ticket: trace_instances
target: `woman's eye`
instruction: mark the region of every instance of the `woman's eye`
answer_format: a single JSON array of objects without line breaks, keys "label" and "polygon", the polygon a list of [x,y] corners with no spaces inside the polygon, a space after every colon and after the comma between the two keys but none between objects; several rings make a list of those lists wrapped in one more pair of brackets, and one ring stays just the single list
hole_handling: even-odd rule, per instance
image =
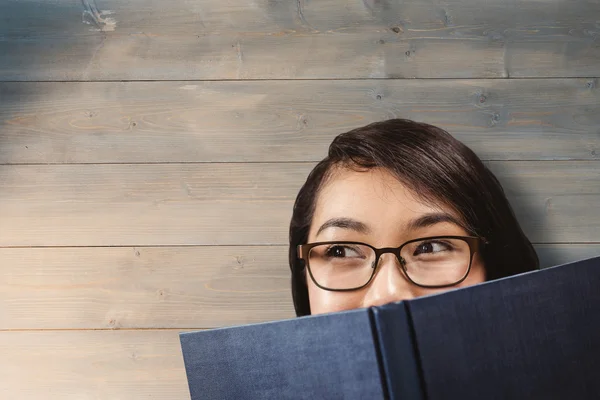
[{"label": "woman's eye", "polygon": [[358,251],[357,250],[347,246],[333,246],[327,250],[327,256],[334,258],[356,257],[360,257],[360,255]]},{"label": "woman's eye", "polygon": [[436,253],[448,250],[450,249],[450,246],[445,243],[441,242],[424,242],[419,244],[415,251],[415,255]]}]

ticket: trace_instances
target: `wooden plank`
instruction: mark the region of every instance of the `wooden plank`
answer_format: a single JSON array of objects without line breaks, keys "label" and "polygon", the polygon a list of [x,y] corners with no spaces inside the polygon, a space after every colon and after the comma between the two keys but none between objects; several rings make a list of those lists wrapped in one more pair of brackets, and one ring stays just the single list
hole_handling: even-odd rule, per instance
[{"label": "wooden plank", "polygon": [[0,85],[0,163],[91,163],[289,161],[317,161],[325,156],[329,143],[338,134],[369,123],[395,117],[409,118],[441,126],[468,145],[483,159],[502,160],[598,159],[600,155],[600,93],[597,79],[529,80],[405,80],[253,82],[7,83]]},{"label": "wooden plank", "polygon": [[540,266],[543,268],[559,265],[574,261],[600,256],[600,244],[585,245],[569,244],[534,244],[540,260]]},{"label": "wooden plank", "polygon": [[367,78],[575,77],[598,76],[600,61],[600,48],[597,43],[597,17],[600,13],[598,2],[573,2],[558,0],[544,8],[536,1],[521,1],[516,7],[513,1],[482,2],[475,0],[454,0],[434,2],[388,0],[339,3],[335,0],[259,2],[207,0],[173,0],[168,3],[142,0],[123,1],[113,0],[75,2],[70,0],[59,0],[51,2],[1,0],[0,15],[6,16],[0,25],[0,54],[4,55],[0,68],[0,80],[104,80]]},{"label": "wooden plank", "polygon": [[595,206],[600,200],[600,164],[596,161],[571,162],[567,161],[553,161],[551,162],[489,162],[488,165],[503,185],[506,194],[523,229],[532,242],[547,243],[561,242],[566,243],[600,243],[598,227],[600,216],[595,210]]},{"label": "wooden plank", "polygon": [[74,331],[0,332],[0,377],[0,394],[2,398],[37,399],[136,399],[141,398],[164,399],[189,399],[185,370],[177,330],[164,331],[144,330],[140,331]]},{"label": "wooden plank", "polygon": [[[210,328],[291,318],[295,316],[292,305],[286,246],[220,247],[136,247],[66,248],[0,248],[0,330],[39,329]],[[586,245],[535,244],[543,268],[600,255],[600,244]]]},{"label": "wooden plank", "polygon": [[[286,244],[293,200],[314,163],[293,163],[255,164],[197,164],[0,166],[0,222],[0,246],[209,245],[263,245]],[[527,161],[505,162],[496,161],[488,163],[505,187],[506,192],[525,231],[532,241],[543,243],[600,243],[600,215],[594,209],[600,201],[600,161]]]},{"label": "wooden plank", "polygon": [[277,164],[154,164],[150,165],[77,165],[0,167],[0,182],[4,188],[0,194],[0,219],[4,228],[0,231],[0,245],[87,245],[106,245],[131,244],[135,245],[242,244],[281,244],[286,235],[285,226],[291,215],[293,197],[311,168],[311,164],[294,164],[282,167]]},{"label": "wooden plank", "polygon": [[271,247],[220,246],[216,247],[116,247],[90,248],[0,248],[0,329],[123,328],[207,328],[260,322],[294,317],[290,288],[290,277],[286,246]]}]

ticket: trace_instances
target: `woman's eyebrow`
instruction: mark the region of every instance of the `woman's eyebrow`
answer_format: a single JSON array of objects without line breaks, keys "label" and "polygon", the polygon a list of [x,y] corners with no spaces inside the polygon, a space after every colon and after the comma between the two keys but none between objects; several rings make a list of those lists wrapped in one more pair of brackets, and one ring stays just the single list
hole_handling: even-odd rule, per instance
[{"label": "woman's eyebrow", "polygon": [[371,231],[369,227],[365,224],[359,221],[349,218],[332,218],[325,222],[317,231],[316,236],[326,229],[334,227],[339,228],[348,229],[364,234],[369,234]]},{"label": "woman's eyebrow", "polygon": [[464,228],[463,224],[460,220],[453,216],[447,213],[429,213],[412,220],[407,224],[407,230],[414,230],[431,226],[440,223],[444,222],[448,222]]}]

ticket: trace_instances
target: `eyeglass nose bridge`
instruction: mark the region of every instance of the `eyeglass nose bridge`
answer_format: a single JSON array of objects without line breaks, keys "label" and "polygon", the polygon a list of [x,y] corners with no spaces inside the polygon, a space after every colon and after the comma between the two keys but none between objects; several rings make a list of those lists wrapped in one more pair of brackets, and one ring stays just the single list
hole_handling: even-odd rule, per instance
[{"label": "eyeglass nose bridge", "polygon": [[406,260],[402,257],[400,253],[401,249],[400,247],[387,247],[389,248],[374,249],[376,255],[374,263],[372,268],[376,269],[379,264],[380,256],[387,253],[391,253],[395,255],[403,271],[406,272]]}]

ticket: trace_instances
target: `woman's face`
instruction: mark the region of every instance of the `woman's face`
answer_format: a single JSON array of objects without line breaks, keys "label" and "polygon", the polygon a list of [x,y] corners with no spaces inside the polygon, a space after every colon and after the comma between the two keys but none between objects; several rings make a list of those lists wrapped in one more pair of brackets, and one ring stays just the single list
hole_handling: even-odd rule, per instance
[{"label": "woman's face", "polygon": [[[422,202],[385,169],[374,169],[364,172],[359,172],[339,168],[322,189],[318,197],[307,243],[330,241],[356,241],[366,243],[378,248],[387,247],[397,247],[409,240],[424,237],[445,235],[468,236],[468,232],[451,219],[460,221],[459,217],[450,208],[443,206],[435,207]],[[370,284],[359,290],[344,292],[327,291],[316,286],[309,276],[307,280],[311,314],[318,314],[372,306],[409,299],[446,290],[449,288],[431,289],[419,287],[407,280],[400,268],[398,260],[394,254],[386,253],[381,256],[375,275]],[[465,280],[452,288],[472,285],[485,280],[485,270],[479,254],[475,253],[469,274]],[[429,224],[410,224],[429,214],[448,216],[440,222]],[[325,225],[329,227],[321,229]]]}]

